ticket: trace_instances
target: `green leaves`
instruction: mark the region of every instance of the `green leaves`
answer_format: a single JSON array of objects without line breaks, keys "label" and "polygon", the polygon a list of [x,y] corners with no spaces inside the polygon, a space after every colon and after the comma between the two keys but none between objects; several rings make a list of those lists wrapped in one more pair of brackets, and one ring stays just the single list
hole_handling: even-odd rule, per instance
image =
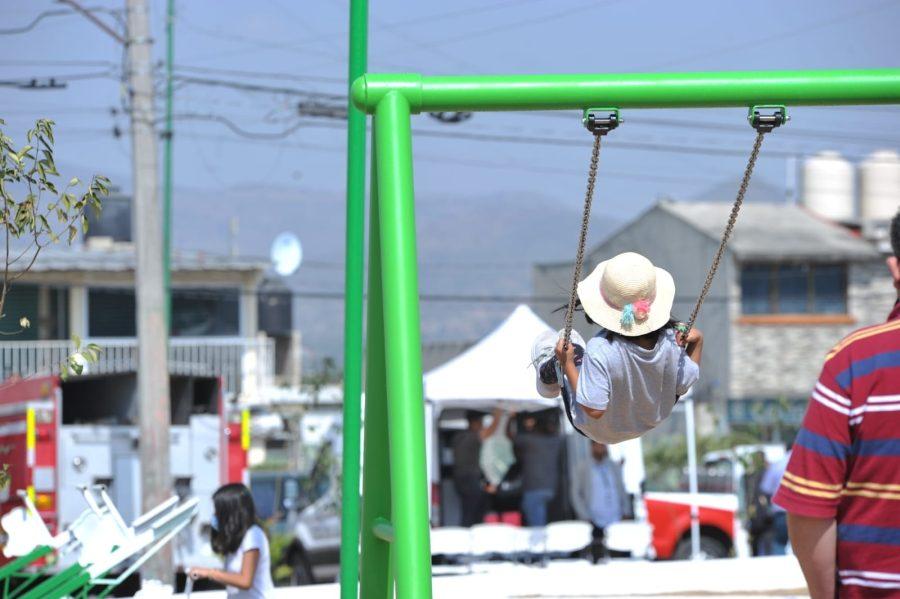
[{"label": "green leaves", "polygon": [[[88,206],[98,215],[102,209],[102,198],[109,196],[110,180],[102,175],[95,175],[84,187],[82,180],[77,177],[62,179],[55,162],[54,149],[54,122],[49,119],[38,119],[26,135],[26,143],[18,148],[12,139],[0,131],[0,226],[5,226],[8,235],[28,241],[27,249],[9,251],[2,263],[5,267],[0,295],[0,318],[3,318],[5,301],[12,283],[27,272],[43,248],[64,239],[70,244],[77,238],[79,232],[88,233],[88,220],[85,212]],[[59,366],[64,378],[72,373],[81,374],[87,364],[98,360],[102,348],[93,343],[83,347],[81,338],[73,337],[75,351]],[[20,329],[30,328],[31,322],[26,318],[19,318]],[[3,481],[3,471],[0,469],[0,487]],[[7,123],[0,118],[0,128]]]},{"label": "green leaves", "polygon": [[60,366],[60,377],[65,381],[73,374],[77,376],[83,374],[86,365],[97,362],[103,349],[98,345],[94,343],[89,343],[82,348],[82,339],[77,335],[72,335],[72,341],[75,348],[73,352]]}]

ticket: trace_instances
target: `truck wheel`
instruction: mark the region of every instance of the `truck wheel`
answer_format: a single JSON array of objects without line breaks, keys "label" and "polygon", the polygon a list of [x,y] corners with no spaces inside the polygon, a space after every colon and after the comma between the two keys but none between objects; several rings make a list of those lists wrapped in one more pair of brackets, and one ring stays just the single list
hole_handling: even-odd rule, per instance
[{"label": "truck wheel", "polygon": [[[729,550],[720,540],[708,535],[701,535],[700,540],[700,559],[715,559],[726,558],[729,554]],[[691,539],[689,535],[680,540],[671,559],[678,560],[684,560],[691,559],[692,548],[691,547]]]},{"label": "truck wheel", "polygon": [[301,551],[296,551],[293,555],[290,562],[292,570],[291,571],[290,582],[291,586],[301,586],[315,583],[311,567],[305,556]]}]

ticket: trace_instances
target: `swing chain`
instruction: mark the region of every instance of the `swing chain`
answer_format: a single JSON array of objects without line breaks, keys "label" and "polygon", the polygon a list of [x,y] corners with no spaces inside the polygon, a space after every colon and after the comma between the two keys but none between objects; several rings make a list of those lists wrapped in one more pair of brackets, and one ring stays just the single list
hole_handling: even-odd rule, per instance
[{"label": "swing chain", "polygon": [[[783,106],[755,106],[750,108],[748,120],[757,133],[749,159],[727,223],[700,294],[686,325],[677,327],[683,338],[687,338],[695,323],[700,309],[710,290],[714,277],[722,259],[727,243],[731,236],[757,161],[764,135],[790,120]],[[760,113],[760,109],[770,109],[774,112],[768,115]]]},{"label": "swing chain", "polygon": [[568,347],[573,324],[574,311],[577,299],[577,287],[581,277],[587,234],[590,222],[591,208],[594,192],[599,160],[599,155],[602,137],[618,125],[617,115],[610,119],[614,124],[607,128],[602,126],[592,128],[585,118],[585,125],[592,133],[594,137],[585,197],[583,213],[574,269],[573,281],[565,317],[564,334],[564,347]]}]

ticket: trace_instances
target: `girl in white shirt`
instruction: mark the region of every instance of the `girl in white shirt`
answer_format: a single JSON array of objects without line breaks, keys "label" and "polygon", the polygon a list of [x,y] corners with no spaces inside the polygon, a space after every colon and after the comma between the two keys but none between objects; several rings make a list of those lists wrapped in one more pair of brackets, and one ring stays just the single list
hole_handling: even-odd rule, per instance
[{"label": "girl in white shirt", "polygon": [[215,513],[211,524],[212,528],[211,541],[213,550],[224,558],[224,569],[192,568],[189,575],[194,579],[204,578],[226,585],[229,599],[264,599],[274,596],[274,585],[271,578],[269,545],[263,529],[259,525],[252,496],[246,485],[235,483],[220,487],[213,495]]}]

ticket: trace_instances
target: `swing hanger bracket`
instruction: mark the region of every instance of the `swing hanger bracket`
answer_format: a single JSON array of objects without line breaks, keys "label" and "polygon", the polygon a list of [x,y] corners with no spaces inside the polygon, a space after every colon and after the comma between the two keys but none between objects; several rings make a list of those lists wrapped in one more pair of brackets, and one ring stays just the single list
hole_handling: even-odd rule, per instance
[{"label": "swing hanger bracket", "polygon": [[587,130],[596,135],[605,135],[617,127],[623,122],[620,116],[620,112],[618,108],[589,108],[584,110],[583,117],[583,123]]},{"label": "swing hanger bracket", "polygon": [[754,105],[749,108],[748,115],[748,120],[751,126],[760,133],[767,133],[786,123],[790,118],[784,105]]}]

